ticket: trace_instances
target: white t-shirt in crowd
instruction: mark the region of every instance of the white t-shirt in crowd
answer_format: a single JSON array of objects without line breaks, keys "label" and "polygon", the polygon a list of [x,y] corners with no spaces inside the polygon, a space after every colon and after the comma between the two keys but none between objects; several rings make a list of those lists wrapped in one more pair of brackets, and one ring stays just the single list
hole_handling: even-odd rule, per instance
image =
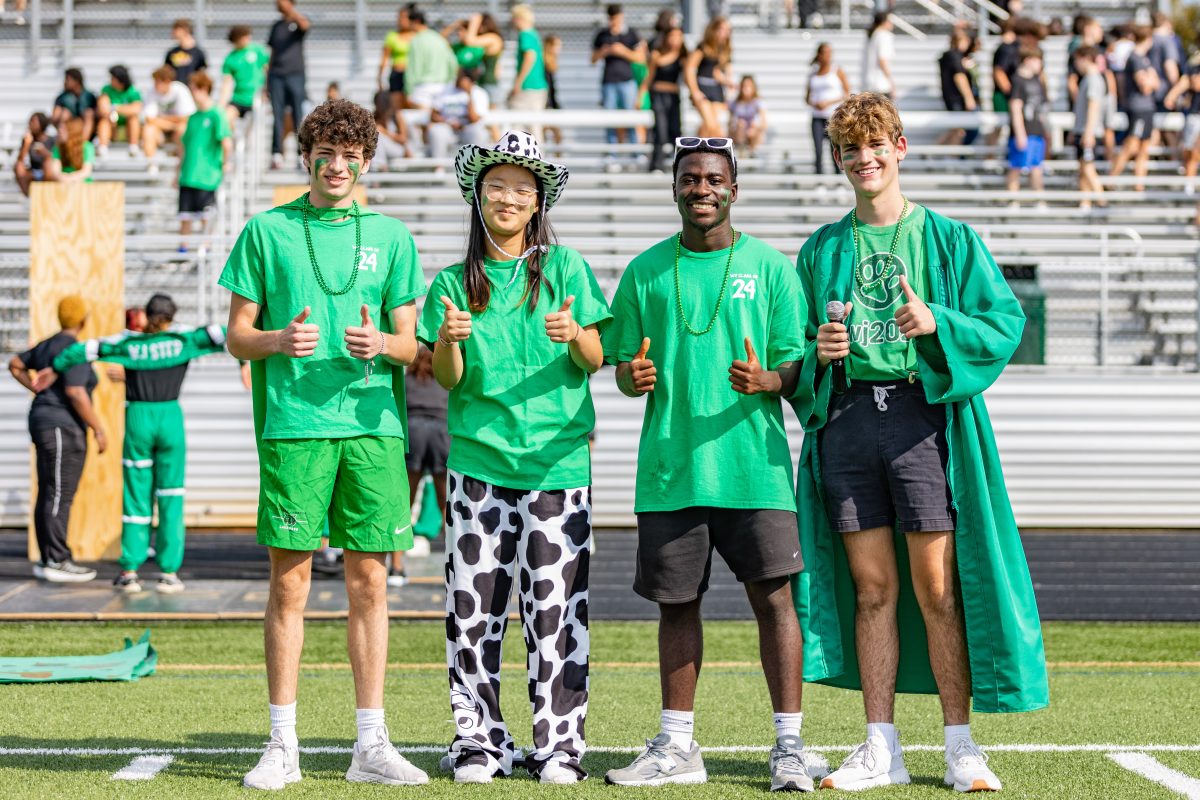
[{"label": "white t-shirt in crowd", "polygon": [[149,93],[148,101],[145,107],[145,117],[150,118],[161,116],[167,116],[190,117],[196,110],[195,103],[189,88],[181,82],[172,81],[164,94],[160,94],[152,88]]},{"label": "white t-shirt in crowd", "polygon": [[444,121],[457,123],[463,125],[469,124],[468,113],[468,103],[478,115],[486,115],[490,106],[489,96],[484,88],[477,85],[473,86],[469,93],[459,88],[455,85],[450,85],[435,97],[432,107],[440,113]]},{"label": "white t-shirt in crowd", "polygon": [[889,61],[889,67],[894,63],[895,55],[894,32],[879,27],[871,36],[868,41],[864,56],[863,77],[864,91],[887,93],[891,91],[891,86],[879,63],[881,58]]},{"label": "white t-shirt in crowd", "polygon": [[[810,74],[808,86],[809,98],[813,105],[834,100],[840,100],[844,95],[844,90],[838,74],[839,67],[835,65],[824,75],[820,74],[815,66]],[[815,107],[811,109],[812,116],[819,118],[829,119],[837,108],[836,104],[821,109]]]}]

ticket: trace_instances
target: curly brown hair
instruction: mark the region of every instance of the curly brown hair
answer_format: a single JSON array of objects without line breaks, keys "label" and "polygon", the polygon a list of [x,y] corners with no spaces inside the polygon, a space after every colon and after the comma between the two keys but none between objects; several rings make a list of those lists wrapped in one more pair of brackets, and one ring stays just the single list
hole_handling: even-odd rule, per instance
[{"label": "curly brown hair", "polygon": [[903,135],[903,127],[896,107],[886,95],[878,93],[862,92],[850,96],[838,106],[828,124],[827,134],[835,151],[845,145],[862,145],[879,138],[887,138],[896,143]]},{"label": "curly brown hair", "polygon": [[347,99],[338,99],[325,102],[313,109],[302,123],[298,136],[301,153],[309,155],[318,142],[343,146],[361,146],[363,150],[363,160],[370,161],[375,154],[378,138],[378,133],[373,115],[365,108]]}]

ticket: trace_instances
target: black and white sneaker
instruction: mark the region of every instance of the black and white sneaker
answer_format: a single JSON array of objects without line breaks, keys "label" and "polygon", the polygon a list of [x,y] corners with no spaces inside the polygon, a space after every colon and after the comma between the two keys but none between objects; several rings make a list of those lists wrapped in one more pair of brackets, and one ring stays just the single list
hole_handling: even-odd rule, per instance
[{"label": "black and white sneaker", "polygon": [[185,588],[184,584],[175,573],[163,573],[156,583],[155,589],[158,593],[167,594],[176,594],[182,592]]},{"label": "black and white sneaker", "polygon": [[136,572],[120,572],[113,581],[113,587],[117,590],[129,594],[142,592],[143,588],[139,580]]},{"label": "black and white sneaker", "polygon": [[49,582],[62,583],[74,583],[92,581],[96,576],[96,571],[76,564],[69,560],[59,562],[50,561],[35,566],[33,571],[35,577]]}]

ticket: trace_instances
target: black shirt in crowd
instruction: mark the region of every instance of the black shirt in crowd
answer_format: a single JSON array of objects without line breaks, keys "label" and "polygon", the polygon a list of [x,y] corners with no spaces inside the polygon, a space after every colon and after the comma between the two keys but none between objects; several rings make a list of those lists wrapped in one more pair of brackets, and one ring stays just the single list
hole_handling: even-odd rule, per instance
[{"label": "black shirt in crowd", "polygon": [[967,75],[969,82],[970,76],[964,65],[964,53],[958,49],[952,48],[943,53],[939,60],[939,66],[942,96],[947,108],[959,108],[965,105],[963,96],[955,81],[955,77],[960,74]]},{"label": "black shirt in crowd", "polygon": [[[82,429],[87,427],[84,421],[79,417],[66,393],[67,387],[84,387],[90,398],[98,382],[96,375],[90,363],[76,365],[63,374],[47,389],[35,395],[30,411],[30,419],[47,426],[62,425],[75,425]],[[51,367],[55,358],[76,341],[74,336],[61,332],[39,343],[18,356],[28,369],[39,371]]]},{"label": "black shirt in crowd", "polygon": [[409,417],[423,417],[446,422],[447,418],[448,392],[433,378],[418,378],[406,371],[405,378],[405,387],[407,412]]},{"label": "black shirt in crowd", "polygon": [[207,69],[208,65],[204,51],[197,45],[190,48],[185,48],[177,45],[169,50],[165,56],[164,63],[173,67],[176,73],[175,80],[187,85],[191,75],[197,71]]},{"label": "black shirt in crowd", "polygon": [[143,370],[125,369],[125,378],[126,400],[134,402],[164,402],[178,400],[189,365],[185,363],[174,367],[154,370]]},{"label": "black shirt in crowd", "polygon": [[[633,80],[633,74],[630,60],[614,55],[605,56],[602,80],[602,84],[619,83]],[[613,34],[607,27],[597,33],[593,46],[593,50],[597,50],[609,44],[619,43],[632,50],[636,50],[641,42],[640,37],[630,28],[619,34]]]},{"label": "black shirt in crowd", "polygon": [[994,55],[993,64],[993,69],[1000,69],[1011,81],[1019,65],[1019,45],[1016,41],[1008,43],[1003,43],[997,47]]},{"label": "black shirt in crowd", "polygon": [[275,22],[270,31],[267,42],[271,52],[269,71],[271,74],[282,75],[302,74],[306,71],[303,49],[303,41],[307,32],[296,22],[286,19],[280,19]]}]

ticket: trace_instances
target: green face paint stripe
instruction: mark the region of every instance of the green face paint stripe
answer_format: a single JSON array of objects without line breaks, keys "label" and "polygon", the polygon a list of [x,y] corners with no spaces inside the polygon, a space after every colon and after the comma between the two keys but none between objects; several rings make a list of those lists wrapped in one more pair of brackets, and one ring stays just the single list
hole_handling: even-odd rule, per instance
[{"label": "green face paint stripe", "polygon": [[879,156],[885,156],[889,154],[889,150],[886,148],[881,148],[873,150],[874,155]]}]

